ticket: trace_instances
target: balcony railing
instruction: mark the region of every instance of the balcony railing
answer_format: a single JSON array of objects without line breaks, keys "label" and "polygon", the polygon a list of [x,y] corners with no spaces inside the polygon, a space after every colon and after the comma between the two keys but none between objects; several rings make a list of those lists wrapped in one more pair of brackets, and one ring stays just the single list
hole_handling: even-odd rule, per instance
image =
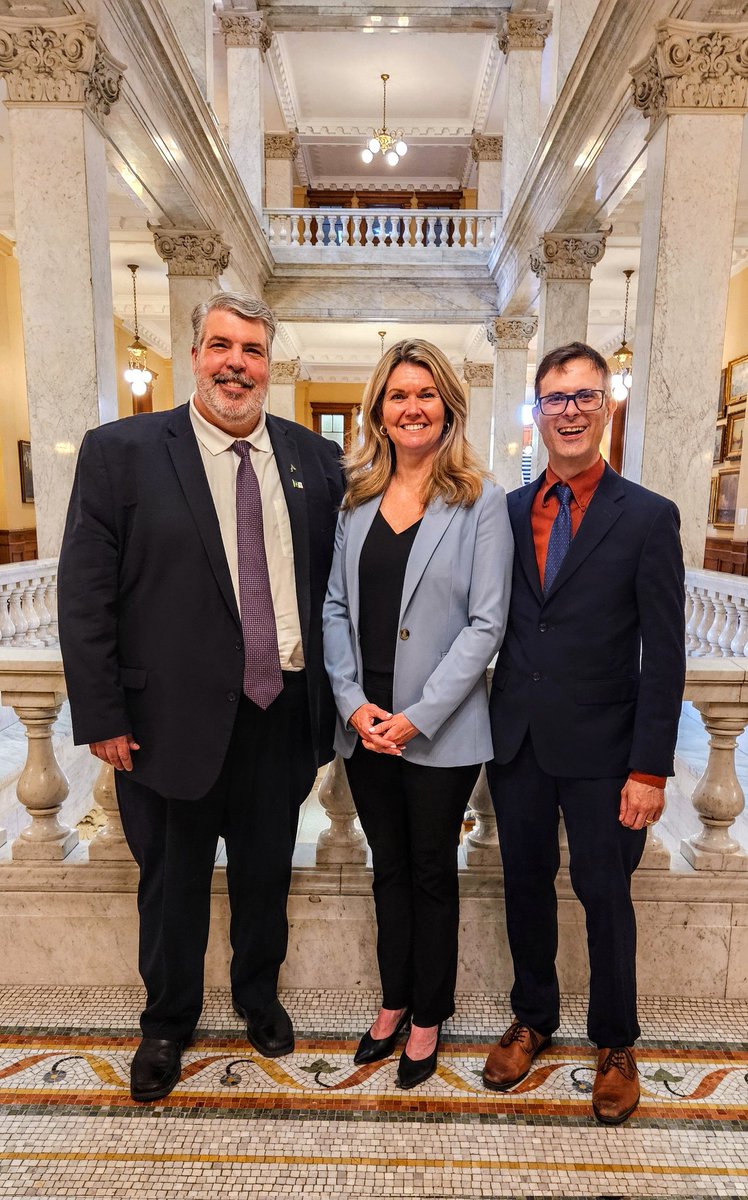
[{"label": "balcony railing", "polygon": [[748,653],[748,578],[705,570],[691,569],[686,572],[686,648],[689,657],[698,658],[742,657]]},{"label": "balcony railing", "polygon": [[500,217],[495,213],[463,210],[365,209],[275,209],[264,212],[265,232],[273,252],[315,250],[324,257],[339,260],[339,255],[369,258],[404,256],[410,259],[415,255],[426,258],[469,257],[486,258],[496,242]]}]

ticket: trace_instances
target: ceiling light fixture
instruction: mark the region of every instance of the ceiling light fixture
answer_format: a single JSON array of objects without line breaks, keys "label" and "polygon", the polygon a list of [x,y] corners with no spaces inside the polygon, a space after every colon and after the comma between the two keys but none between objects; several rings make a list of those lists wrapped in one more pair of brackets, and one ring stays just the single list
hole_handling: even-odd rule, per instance
[{"label": "ceiling light fixture", "polygon": [[153,381],[153,376],[147,365],[147,347],[139,340],[137,308],[136,275],[139,268],[138,264],[126,264],[132,275],[134,315],[134,341],[127,347],[128,357],[128,368],[124,374],[125,380],[129,383],[134,397],[141,397],[145,395],[149,384]]},{"label": "ceiling light fixture", "polygon": [[386,331],[378,330],[378,336],[380,339],[380,358],[384,353],[384,340],[386,336]]},{"label": "ceiling light fixture", "polygon": [[613,398],[618,401],[626,400],[629,394],[633,382],[632,373],[633,353],[627,343],[626,339],[630,281],[633,274],[633,269],[628,269],[623,272],[626,278],[626,285],[622,343],[612,356],[617,361],[619,369],[611,378],[611,393]]},{"label": "ceiling light fixture", "polygon": [[373,135],[368,141],[367,147],[361,153],[362,160],[368,164],[373,161],[375,154],[381,152],[388,165],[394,167],[407,152],[408,147],[403,138],[402,129],[391,134],[386,128],[386,88],[389,75],[382,73],[381,78],[383,85],[383,108],[382,125],[380,129],[375,129]]}]

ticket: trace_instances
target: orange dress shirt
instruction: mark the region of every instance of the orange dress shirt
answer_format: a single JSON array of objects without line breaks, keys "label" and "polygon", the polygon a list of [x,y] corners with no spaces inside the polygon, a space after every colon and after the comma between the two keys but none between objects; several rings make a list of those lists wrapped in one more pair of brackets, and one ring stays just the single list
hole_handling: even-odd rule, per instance
[{"label": "orange dress shirt", "polygon": [[[551,529],[559,508],[559,502],[556,493],[549,494],[554,485],[563,481],[548,465],[545,472],[545,480],[536,493],[531,512],[531,524],[539,576],[542,585]],[[605,469],[605,460],[600,456],[595,464],[572,478],[565,481],[571,489],[570,513],[572,526],[572,537],[576,534]],[[629,779],[659,788],[665,788],[666,778],[630,771]]]}]

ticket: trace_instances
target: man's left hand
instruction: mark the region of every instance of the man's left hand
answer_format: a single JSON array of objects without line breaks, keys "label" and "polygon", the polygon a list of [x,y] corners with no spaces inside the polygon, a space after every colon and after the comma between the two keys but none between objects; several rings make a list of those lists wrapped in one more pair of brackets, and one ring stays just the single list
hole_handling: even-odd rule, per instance
[{"label": "man's left hand", "polygon": [[664,789],[652,786],[629,778],[622,789],[619,819],[624,826],[632,829],[639,830],[659,820],[664,809],[665,799]]}]

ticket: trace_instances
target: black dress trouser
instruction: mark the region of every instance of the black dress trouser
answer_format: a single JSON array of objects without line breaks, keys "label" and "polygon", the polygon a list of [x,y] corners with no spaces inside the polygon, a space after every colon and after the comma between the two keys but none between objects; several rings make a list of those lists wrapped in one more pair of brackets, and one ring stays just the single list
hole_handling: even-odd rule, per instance
[{"label": "black dress trouser", "polygon": [[[125,772],[116,772],[117,797],[127,842],[140,869],[138,904],[140,919],[139,969],[148,994],[140,1025],[144,1036],[185,1041],[192,1033],[202,1010],[204,963],[210,924],[211,884],[219,835],[226,839],[227,881],[231,912],[230,937],[232,947],[231,982],[233,997],[242,1009],[264,1007],[276,997],[279,971],[286,954],[288,932],[286,910],[299,807],[312,788],[316,771],[311,743],[305,673],[284,673],[284,691],[264,712],[246,697],[241,697],[229,748],[219,778],[206,796],[196,801],[167,798],[135,782]],[[184,736],[200,737],[199,725]]]},{"label": "black dress trouser", "polygon": [[481,766],[431,767],[407,762],[407,747],[402,757],[379,754],[365,750],[360,742],[345,764],[353,799],[373,855],[373,889],[377,920],[377,953],[383,992],[382,1006],[392,1009],[411,1008],[416,1025],[431,1027],[453,1015],[458,947],[459,903],[457,856],[461,823]]},{"label": "black dress trouser", "polygon": [[588,1036],[598,1047],[632,1046],[639,1035],[636,1000],[636,921],[630,893],[630,879],[643,854],[647,830],[631,830],[619,822],[620,795],[627,776],[596,779],[550,776],[538,764],[529,732],[516,756],[509,764],[489,763],[487,773],[496,812],[504,875],[507,928],[515,975],[510,1001],[517,1019],[543,1034],[552,1034],[559,1026],[559,988],[555,965],[558,942],[555,878],[559,867],[559,809],[563,814],[568,838],[571,884],[585,911],[590,969]]}]

